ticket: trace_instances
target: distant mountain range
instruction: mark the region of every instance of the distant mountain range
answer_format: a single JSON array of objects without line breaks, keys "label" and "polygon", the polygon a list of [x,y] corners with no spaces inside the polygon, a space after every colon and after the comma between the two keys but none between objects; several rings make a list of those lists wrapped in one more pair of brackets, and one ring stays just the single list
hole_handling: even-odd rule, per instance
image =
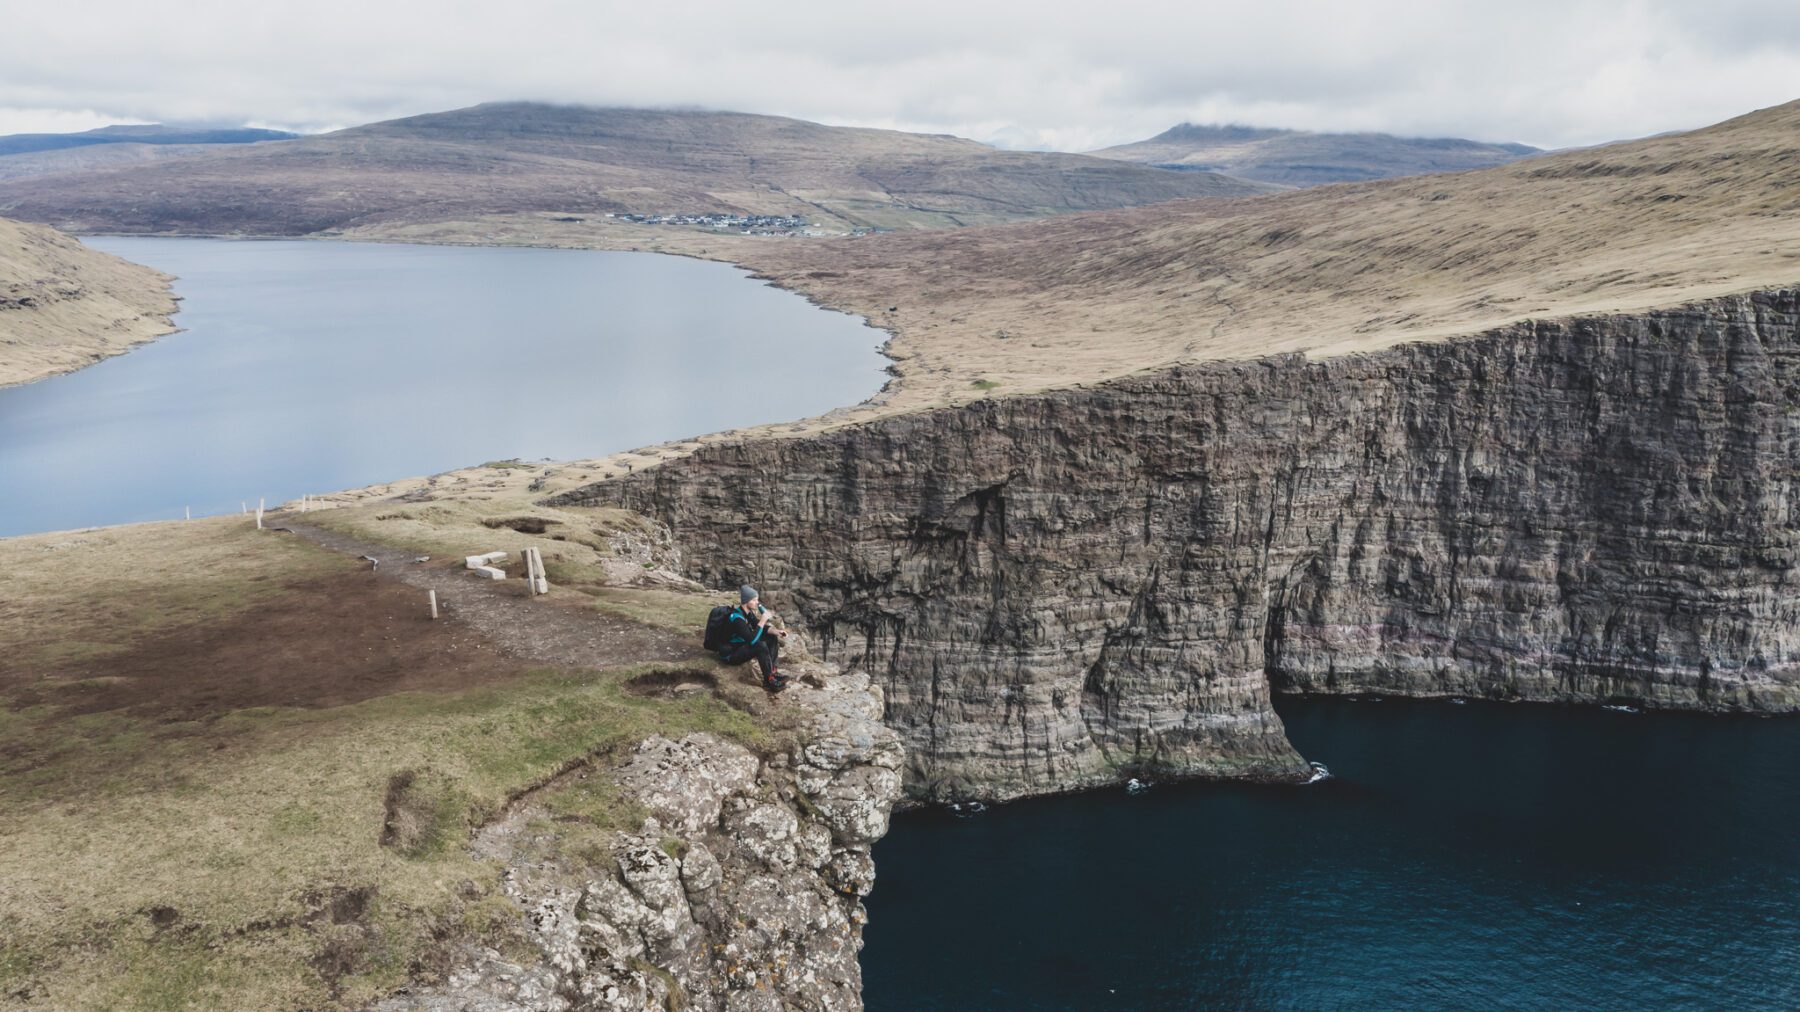
[{"label": "distant mountain range", "polygon": [[295,138],[297,134],[277,130],[246,128],[209,129],[150,124],[113,125],[76,133],[33,133],[0,135],[0,157],[30,153],[99,145],[124,144],[179,145],[236,144]]},{"label": "distant mountain range", "polygon": [[779,116],[500,103],[390,121],[273,143],[188,147],[179,157],[71,167],[32,165],[11,173],[0,156],[0,213],[76,231],[304,234],[375,224],[464,221],[495,214],[720,211],[801,216],[838,226],[927,227],[1004,222],[1068,212],[1133,206],[1186,197],[1254,195],[1277,188],[1205,171],[1174,171],[1089,155],[1004,151],[957,137],[829,126]]},{"label": "distant mountain range", "polygon": [[1491,167],[1540,153],[1540,149],[1521,144],[1494,144],[1454,138],[1411,138],[1372,133],[1322,133],[1237,126],[1207,126],[1184,123],[1146,140],[1090,152],[1095,156],[1172,169],[1216,172],[1240,178],[1296,187]]}]

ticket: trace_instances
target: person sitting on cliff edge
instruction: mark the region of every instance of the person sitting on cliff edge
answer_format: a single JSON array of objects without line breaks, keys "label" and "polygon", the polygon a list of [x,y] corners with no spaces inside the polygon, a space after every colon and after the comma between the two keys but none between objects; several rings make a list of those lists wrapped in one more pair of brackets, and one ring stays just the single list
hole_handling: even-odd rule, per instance
[{"label": "person sitting on cliff edge", "polygon": [[729,618],[730,642],[721,652],[720,658],[724,663],[736,666],[753,659],[757,661],[762,673],[763,687],[772,692],[778,692],[785,688],[788,679],[779,672],[778,652],[787,632],[772,625],[775,616],[761,604],[757,590],[748,584],[740,587],[740,605],[732,610]]}]

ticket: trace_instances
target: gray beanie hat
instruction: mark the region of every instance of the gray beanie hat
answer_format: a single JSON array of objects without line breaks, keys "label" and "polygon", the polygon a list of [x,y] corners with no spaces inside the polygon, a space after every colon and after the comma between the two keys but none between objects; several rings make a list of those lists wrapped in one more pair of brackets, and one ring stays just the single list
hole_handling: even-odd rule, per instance
[{"label": "gray beanie hat", "polygon": [[741,603],[748,603],[759,596],[757,590],[752,586],[747,584],[741,586],[740,593]]}]

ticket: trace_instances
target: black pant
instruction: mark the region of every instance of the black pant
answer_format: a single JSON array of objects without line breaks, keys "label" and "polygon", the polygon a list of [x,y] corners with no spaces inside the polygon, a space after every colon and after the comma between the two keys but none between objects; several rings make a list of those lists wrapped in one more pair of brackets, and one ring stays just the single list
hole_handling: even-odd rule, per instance
[{"label": "black pant", "polygon": [[778,664],[779,639],[773,636],[766,636],[755,643],[740,643],[727,648],[722,657],[723,662],[730,665],[740,665],[754,658],[758,662],[764,681],[769,682],[774,675]]}]

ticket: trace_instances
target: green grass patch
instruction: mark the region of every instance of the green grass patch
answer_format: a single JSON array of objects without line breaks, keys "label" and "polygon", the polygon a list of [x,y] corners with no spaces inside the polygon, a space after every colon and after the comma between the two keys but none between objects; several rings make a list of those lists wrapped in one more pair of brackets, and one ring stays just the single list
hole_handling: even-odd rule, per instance
[{"label": "green grass patch", "polygon": [[971,381],[971,386],[978,390],[986,391],[996,389],[1002,385],[998,382],[983,378]]},{"label": "green grass patch", "polygon": [[[785,747],[792,727],[749,686],[671,696],[635,692],[629,680],[664,668],[640,666],[593,675],[544,670],[504,683],[452,694],[402,693],[330,709],[250,708],[170,732],[116,713],[41,722],[34,731],[61,738],[58,745],[33,749],[31,767],[0,767],[0,791],[9,815],[0,829],[0,850],[10,855],[0,927],[0,979],[13,991],[40,993],[54,1006],[143,1008],[354,1007],[401,985],[447,936],[505,935],[512,916],[498,896],[496,869],[469,856],[469,833],[522,792],[547,785],[536,798],[553,816],[570,856],[604,861],[612,835],[638,826],[644,813],[621,799],[606,769],[649,735],[710,731],[764,751]],[[347,890],[372,897],[363,909],[337,910]]]},{"label": "green grass patch", "polygon": [[736,600],[721,594],[695,593],[642,588],[584,587],[583,592],[593,596],[598,611],[648,625],[693,635],[697,643],[711,607]]}]

